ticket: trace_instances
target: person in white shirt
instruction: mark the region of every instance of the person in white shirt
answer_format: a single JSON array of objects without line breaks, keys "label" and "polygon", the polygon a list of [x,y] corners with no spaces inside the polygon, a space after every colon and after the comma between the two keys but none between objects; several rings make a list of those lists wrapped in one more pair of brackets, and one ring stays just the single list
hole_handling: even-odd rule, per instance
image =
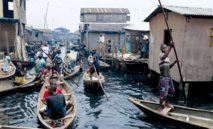
[{"label": "person in white shirt", "polygon": [[4,62],[3,71],[6,72],[10,72],[11,70],[10,63],[10,59],[11,61],[9,54],[8,56],[7,52],[4,53],[4,59],[3,57]]},{"label": "person in white shirt", "polygon": [[[44,51],[45,51],[43,52],[43,57],[46,62],[47,57],[48,58],[48,55],[47,54],[49,54],[49,51],[50,51],[49,47],[45,41],[41,49]],[[45,53],[44,52],[45,52]]]},{"label": "person in white shirt", "polygon": [[101,43],[105,42],[105,39],[102,33],[101,33],[99,37],[99,42],[103,42]]},{"label": "person in white shirt", "polygon": [[102,33],[101,33],[99,37],[100,48],[99,46],[100,55],[102,55],[102,51],[103,47],[104,44],[103,44],[105,41],[105,39]]}]

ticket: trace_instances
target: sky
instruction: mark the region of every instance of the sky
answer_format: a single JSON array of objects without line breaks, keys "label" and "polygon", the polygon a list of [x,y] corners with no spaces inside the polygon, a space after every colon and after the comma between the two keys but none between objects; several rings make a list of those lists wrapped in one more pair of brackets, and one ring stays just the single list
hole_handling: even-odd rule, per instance
[{"label": "sky", "polygon": [[[52,29],[52,30],[59,27],[63,27],[68,29],[72,32],[77,31],[79,27],[80,19],[80,8],[88,7],[89,8],[128,8],[130,12],[130,22],[128,23],[137,23],[141,22],[156,8],[159,4],[158,0],[27,0],[27,24],[28,26],[32,26],[34,28],[44,28],[45,20],[45,16],[47,13],[45,28]],[[212,6],[213,4],[213,0],[161,0],[161,3],[164,5],[185,6],[190,7],[213,8]]]}]

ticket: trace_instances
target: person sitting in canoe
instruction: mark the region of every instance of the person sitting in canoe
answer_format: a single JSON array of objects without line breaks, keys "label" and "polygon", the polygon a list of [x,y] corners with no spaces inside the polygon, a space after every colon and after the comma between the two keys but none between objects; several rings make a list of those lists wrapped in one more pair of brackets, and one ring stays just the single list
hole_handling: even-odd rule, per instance
[{"label": "person sitting in canoe", "polygon": [[171,68],[178,62],[177,60],[171,64],[170,63],[168,56],[170,52],[174,45],[174,42],[171,42],[170,46],[167,50],[167,46],[164,44],[163,43],[160,47],[161,53],[159,55],[159,61],[160,77],[160,99],[158,111],[162,111],[163,107],[163,101],[166,100],[164,107],[174,108],[173,106],[169,104],[169,99],[174,96],[173,95],[175,91],[174,86],[172,79],[170,75],[170,68]]},{"label": "person sitting in canoe", "polygon": [[[60,119],[66,116],[66,110],[68,110],[73,104],[69,101],[66,102],[65,99],[64,94],[63,96],[62,92],[60,88],[57,88],[56,84],[50,83],[50,87],[45,90],[42,98],[42,102],[47,105],[47,106],[40,109],[39,112],[40,114],[45,116],[49,116],[49,118],[54,120],[55,119]],[[55,124],[57,123],[53,123],[53,127],[55,127]]]},{"label": "person sitting in canoe", "polygon": [[35,68],[36,74],[39,74],[39,71],[42,67],[43,69],[46,68],[46,63],[42,56],[43,55],[39,55],[37,60],[35,62]]},{"label": "person sitting in canoe", "polygon": [[44,69],[42,67],[39,71],[39,73],[36,77],[36,80],[38,80],[37,84],[38,83],[43,83],[45,80]]},{"label": "person sitting in canoe", "polygon": [[81,65],[82,55],[81,51],[80,50],[79,48],[77,52],[76,62],[76,66],[79,65]]},{"label": "person sitting in canoe", "polygon": [[4,58],[3,56],[4,63],[3,70],[5,72],[10,72],[11,70],[10,63],[10,59],[11,61],[10,57],[6,51],[4,54]]},{"label": "person sitting in canoe", "polygon": [[50,77],[54,76],[53,75],[52,65],[49,63],[47,63],[46,66],[47,67],[44,71],[44,75]]},{"label": "person sitting in canoe", "polygon": [[69,69],[70,67],[71,71],[72,73],[74,70],[75,64],[75,60],[73,60],[73,56],[71,52],[70,51],[69,49],[66,53],[65,59],[68,65],[67,65]]},{"label": "person sitting in canoe", "polygon": [[27,82],[24,75],[25,75],[26,71],[26,68],[22,69],[22,64],[18,62],[17,65],[17,67],[15,75],[15,83],[19,85],[25,84]]},{"label": "person sitting in canoe", "polygon": [[[97,75],[98,74],[99,76],[99,56],[96,52],[96,48],[94,51],[93,49],[93,66],[91,70],[90,71],[90,80],[92,80],[92,76],[95,71],[96,68]],[[95,66],[95,69],[94,68]]]},{"label": "person sitting in canoe", "polygon": [[54,64],[55,67],[59,75],[61,75],[62,69],[63,60],[62,59],[60,56],[61,52],[62,51],[58,50],[57,54],[54,58],[53,60]]}]

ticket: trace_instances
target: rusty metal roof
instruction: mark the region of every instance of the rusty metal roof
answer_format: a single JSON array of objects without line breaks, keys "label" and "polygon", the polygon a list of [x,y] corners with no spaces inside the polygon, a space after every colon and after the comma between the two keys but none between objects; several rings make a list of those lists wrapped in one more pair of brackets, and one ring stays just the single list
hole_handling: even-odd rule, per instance
[{"label": "rusty metal roof", "polygon": [[101,14],[99,13],[104,14],[130,14],[130,11],[126,8],[81,8],[81,14]]},{"label": "rusty metal roof", "polygon": [[[166,10],[164,11],[170,12],[174,12],[180,14],[180,15],[189,16],[203,18],[201,17],[206,18],[213,18],[213,8],[202,8],[190,7],[174,6],[164,6],[162,7]],[[158,6],[144,21],[148,22],[150,19],[156,15],[158,14],[156,13],[161,13],[162,11],[160,6]]]},{"label": "rusty metal roof", "polygon": [[149,23],[145,22],[140,22],[142,23],[138,23],[132,24],[124,27],[122,28],[126,30],[139,31],[149,31],[150,30],[149,27]]}]

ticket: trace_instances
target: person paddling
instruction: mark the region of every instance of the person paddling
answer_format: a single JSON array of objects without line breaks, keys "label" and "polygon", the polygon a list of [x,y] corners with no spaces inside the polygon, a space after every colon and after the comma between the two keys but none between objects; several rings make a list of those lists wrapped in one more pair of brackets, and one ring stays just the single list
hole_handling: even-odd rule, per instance
[{"label": "person paddling", "polygon": [[166,44],[162,44],[160,47],[161,53],[159,55],[159,61],[160,77],[160,99],[158,111],[161,112],[163,108],[163,101],[165,100],[165,104],[164,106],[167,107],[174,109],[174,107],[173,106],[169,104],[169,100],[172,96],[173,97],[175,91],[174,86],[172,79],[170,75],[170,68],[172,68],[178,61],[179,60],[175,60],[171,65],[168,56],[171,50],[174,46],[175,43],[173,42],[171,42],[170,46],[167,50],[167,48]]}]

